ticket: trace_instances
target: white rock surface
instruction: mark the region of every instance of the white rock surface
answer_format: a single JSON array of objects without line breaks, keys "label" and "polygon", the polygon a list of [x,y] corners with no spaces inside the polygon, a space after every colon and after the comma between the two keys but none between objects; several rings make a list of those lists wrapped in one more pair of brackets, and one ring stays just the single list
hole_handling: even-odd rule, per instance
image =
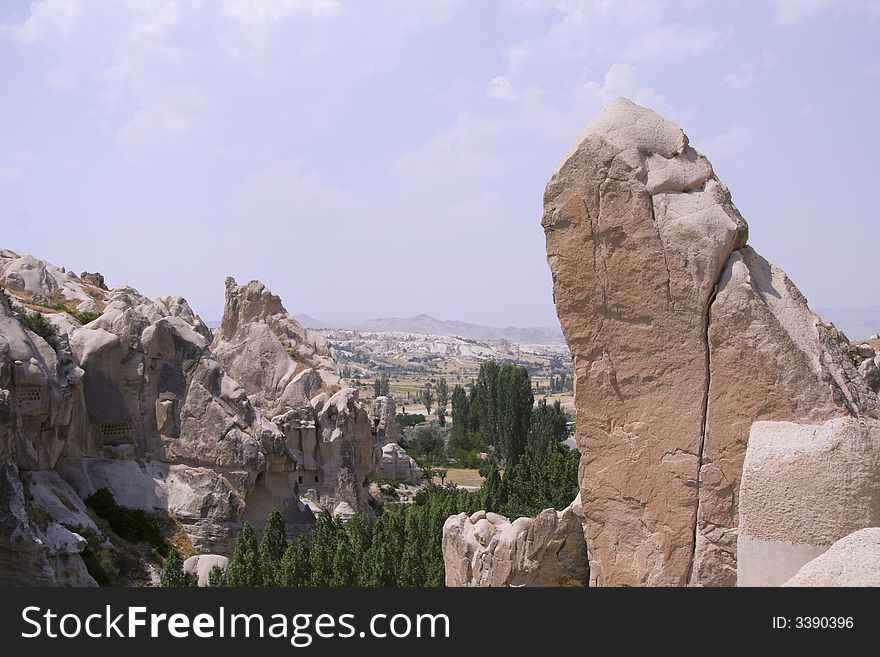
[{"label": "white rock surface", "polygon": [[211,554],[203,554],[190,557],[185,560],[183,566],[184,572],[198,574],[198,587],[205,587],[209,586],[209,578],[211,572],[216,566],[225,572],[229,563],[229,558],[223,555]]},{"label": "white rock surface", "polygon": [[740,493],[738,549],[738,586],[776,586],[785,583],[805,564],[826,551],[835,542],[857,530],[877,525],[880,514],[880,421],[871,419],[837,418],[818,425],[805,425],[789,422],[757,422],[753,425],[744,463]]},{"label": "white rock surface", "polygon": [[835,542],[826,552],[805,564],[784,586],[805,587],[848,587],[852,586],[869,587],[880,587],[880,528],[873,527],[859,530]]},{"label": "white rock surface", "polygon": [[579,497],[572,505],[561,511],[546,509],[535,518],[519,518],[513,521],[494,513],[479,511],[470,516],[464,513],[448,518],[443,527],[443,552],[447,587],[558,586],[587,586],[587,555]]}]

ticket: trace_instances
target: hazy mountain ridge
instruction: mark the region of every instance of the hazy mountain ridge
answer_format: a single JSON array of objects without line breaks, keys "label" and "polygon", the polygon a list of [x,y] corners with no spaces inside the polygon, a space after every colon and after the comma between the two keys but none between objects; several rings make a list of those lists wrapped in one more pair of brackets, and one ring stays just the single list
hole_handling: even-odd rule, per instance
[{"label": "hazy mountain ridge", "polygon": [[536,344],[547,343],[553,344],[566,342],[560,330],[547,327],[529,327],[525,328],[511,327],[499,328],[453,320],[442,320],[423,314],[408,318],[391,317],[370,319],[360,322],[329,322],[317,319],[305,314],[300,314],[293,317],[308,329],[334,329],[353,330],[363,332],[384,332],[421,333],[429,335],[454,336],[468,339],[493,341],[506,340],[511,342]]},{"label": "hazy mountain ridge", "polygon": [[849,339],[854,340],[866,339],[873,335],[880,333],[880,305],[861,307],[823,308],[816,308],[815,312],[826,322],[831,322],[839,329],[844,332]]}]

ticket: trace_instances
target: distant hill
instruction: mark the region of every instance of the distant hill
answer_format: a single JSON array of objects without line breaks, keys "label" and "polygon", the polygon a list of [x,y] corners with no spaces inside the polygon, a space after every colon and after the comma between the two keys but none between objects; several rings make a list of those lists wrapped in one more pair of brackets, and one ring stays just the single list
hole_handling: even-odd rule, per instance
[{"label": "distant hill", "polygon": [[880,305],[857,308],[818,308],[814,311],[826,322],[831,322],[839,329],[843,331],[850,340],[866,339],[875,334],[880,333]]},{"label": "distant hill", "polygon": [[459,337],[476,340],[503,340],[520,343],[565,343],[564,338],[560,330],[547,327],[535,327],[523,328],[511,327],[501,328],[467,323],[455,320],[442,320],[423,314],[408,318],[377,318],[359,322],[328,322],[316,319],[306,314],[293,316],[305,327],[315,329],[346,329],[370,332],[388,332],[395,331]]}]

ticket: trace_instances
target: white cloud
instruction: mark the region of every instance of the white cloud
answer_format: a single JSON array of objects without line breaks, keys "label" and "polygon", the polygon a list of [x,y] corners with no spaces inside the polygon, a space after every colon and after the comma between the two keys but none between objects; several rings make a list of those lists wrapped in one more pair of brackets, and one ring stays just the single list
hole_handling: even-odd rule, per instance
[{"label": "white cloud", "polygon": [[748,60],[741,62],[737,70],[727,75],[722,83],[728,87],[734,89],[744,89],[751,86],[759,77],[761,71],[773,68],[777,62],[777,58],[775,53],[769,51],[763,53],[758,62]]},{"label": "white cloud", "polygon": [[625,56],[633,62],[678,61],[719,47],[727,36],[723,33],[710,28],[698,26],[684,27],[678,24],[658,25],[649,30],[637,41],[624,51]]},{"label": "white cloud", "polygon": [[20,168],[12,166],[0,166],[0,184],[9,185],[17,184],[24,181],[24,176],[23,172]]},{"label": "white cloud", "polygon": [[790,26],[807,19],[812,18],[827,10],[835,10],[836,13],[851,12],[866,13],[870,16],[875,17],[880,16],[880,0],[771,0],[776,10],[776,21],[783,26]]},{"label": "white cloud", "polygon": [[810,119],[814,117],[816,113],[816,107],[808,103],[806,103],[801,105],[798,111],[798,115],[801,120],[806,120]]},{"label": "white cloud", "polygon": [[342,188],[326,183],[317,172],[308,169],[304,160],[300,158],[290,158],[271,162],[250,172],[233,188],[231,196],[231,208],[236,216],[271,224],[280,223],[294,219],[320,225],[321,219],[344,215],[355,215],[358,202],[352,193]]},{"label": "white cloud", "polygon": [[[379,0],[369,3],[335,0],[194,0],[190,2],[127,0],[107,3],[90,0],[40,0],[32,3],[26,18],[8,27],[14,42],[44,54],[46,81],[53,89],[90,98],[94,101],[93,113],[122,148],[138,151],[175,142],[187,136],[212,134],[224,140],[233,130],[252,123],[256,111],[263,120],[285,120],[305,132],[325,130],[333,115],[344,106],[357,86],[378,72],[395,67],[406,41],[419,31],[444,24],[453,17],[461,0],[436,0],[402,4],[394,0]],[[291,107],[288,98],[321,98],[321,104],[301,103]]]},{"label": "white cloud", "polygon": [[508,78],[504,76],[497,76],[490,81],[486,93],[489,98],[512,101],[517,99],[518,95],[514,90]]}]

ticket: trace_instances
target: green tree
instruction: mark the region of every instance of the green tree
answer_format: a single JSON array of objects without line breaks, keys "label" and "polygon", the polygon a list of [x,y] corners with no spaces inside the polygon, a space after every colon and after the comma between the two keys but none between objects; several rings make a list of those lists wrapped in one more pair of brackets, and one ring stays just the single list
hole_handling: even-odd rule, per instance
[{"label": "green tree", "polygon": [[453,390],[451,398],[452,406],[452,430],[450,438],[450,445],[453,449],[470,450],[474,448],[471,431],[468,424],[469,408],[469,401],[466,389],[460,385],[456,385]]},{"label": "green tree", "polygon": [[355,571],[355,561],[349,537],[346,531],[338,531],[336,537],[336,547],[332,562],[329,586],[334,587],[351,587],[355,585],[357,581],[357,577]]},{"label": "green tree", "polygon": [[449,401],[449,390],[447,381],[445,377],[440,377],[436,386],[436,395],[438,406],[445,410]]},{"label": "green tree", "polygon": [[281,585],[281,562],[288,545],[284,516],[276,509],[269,513],[259,549],[259,559],[262,572],[262,579],[265,586]]},{"label": "green tree", "polygon": [[419,397],[420,402],[424,405],[428,414],[430,414],[434,401],[434,397],[432,389],[431,383],[427,381],[425,385],[420,392]]},{"label": "green tree", "polygon": [[334,519],[329,511],[323,510],[318,517],[316,527],[313,535],[310,558],[311,582],[312,586],[326,587],[331,585],[333,569],[333,562],[336,554],[338,539],[338,534],[341,530],[340,523]]},{"label": "green tree", "polygon": [[558,399],[553,405],[548,405],[546,399],[541,399],[533,410],[528,437],[528,443],[538,455],[542,455],[550,443],[559,443],[567,438],[567,419]]},{"label": "green tree", "polygon": [[281,580],[284,587],[306,587],[311,583],[311,568],[309,539],[301,534],[289,543],[282,558],[281,571]]},{"label": "green tree", "polygon": [[209,587],[214,588],[224,587],[227,585],[226,578],[226,574],[224,570],[216,565],[210,570],[208,582]]},{"label": "green tree", "polygon": [[387,372],[381,372],[379,377],[375,379],[373,384],[375,397],[386,396],[389,394],[390,386],[390,380]]},{"label": "green tree", "polygon": [[172,548],[166,558],[162,569],[160,573],[160,587],[192,587],[196,586],[198,582],[198,576],[194,573],[186,573],[183,568],[183,561],[181,555],[176,549]]},{"label": "green tree", "polygon": [[263,585],[262,570],[260,562],[260,556],[255,533],[251,525],[246,522],[237,538],[234,552],[227,569],[227,585],[233,587],[257,587]]}]

